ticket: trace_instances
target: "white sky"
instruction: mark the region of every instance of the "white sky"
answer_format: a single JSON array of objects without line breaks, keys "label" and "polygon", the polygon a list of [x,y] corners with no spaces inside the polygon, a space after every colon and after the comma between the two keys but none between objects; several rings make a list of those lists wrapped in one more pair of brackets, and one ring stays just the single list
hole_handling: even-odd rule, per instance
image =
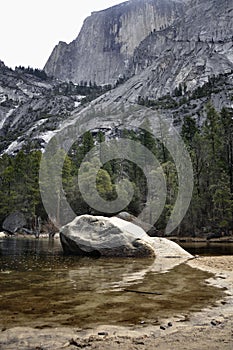
[{"label": "white sky", "polygon": [[84,19],[92,13],[90,12],[101,10],[122,2],[125,0],[86,0],[82,1],[78,0],[0,0],[0,60],[4,62],[7,66],[14,68],[20,65],[27,67],[28,66],[35,68],[43,68],[47,60],[55,45],[60,41],[70,42],[76,38],[81,28]]}]

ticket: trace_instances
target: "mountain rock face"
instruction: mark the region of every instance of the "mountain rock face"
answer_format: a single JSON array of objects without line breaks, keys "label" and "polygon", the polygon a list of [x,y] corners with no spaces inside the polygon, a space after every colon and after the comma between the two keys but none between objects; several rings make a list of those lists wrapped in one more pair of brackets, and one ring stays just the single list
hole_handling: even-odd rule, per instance
[{"label": "mountain rock face", "polygon": [[196,1],[192,0],[189,4],[183,18],[179,17],[173,25],[161,31],[152,33],[140,43],[140,45],[135,49],[133,58],[130,69],[133,75],[138,74],[147,68],[150,67],[145,75],[149,75],[149,83],[144,87],[148,96],[159,97],[173,92],[181,83],[186,90],[191,91],[209,81],[209,77],[231,72],[233,69],[233,15],[232,2],[229,0],[225,0],[221,2],[214,0],[205,1],[201,0]]},{"label": "mountain rock face", "polygon": [[[45,79],[32,75],[21,69],[11,70],[0,61],[0,152],[14,153],[29,142],[34,143],[33,147],[42,149],[56,132],[76,123],[80,124],[82,120],[88,120],[88,127],[94,129],[102,128],[114,134],[116,127],[124,119],[124,123],[130,124],[130,115],[124,112],[139,105],[152,107],[165,119],[179,128],[186,116],[192,116],[201,124],[205,115],[205,105],[209,99],[219,112],[222,107],[233,108],[233,15],[232,0],[143,0],[132,0],[103,11],[93,13],[85,22],[76,40],[69,44],[61,43],[55,48],[45,67],[46,75],[55,77]],[[98,95],[93,95],[84,103],[80,102],[83,96],[87,96],[86,90],[92,81],[92,89],[98,89]],[[104,88],[100,91],[94,83],[112,85],[112,90],[107,92]],[[133,123],[140,124],[139,112],[137,117],[132,116]],[[77,84],[82,85],[82,90]]]},{"label": "mountain rock face", "polygon": [[175,22],[178,16],[183,17],[185,1],[175,0],[132,0],[99,12],[95,12],[85,20],[80,33],[76,39],[69,44],[61,42],[56,46],[45,66],[46,73],[64,80],[70,80],[78,84],[82,80],[95,82],[98,84],[114,84],[121,77],[130,75],[129,66],[135,50],[144,39],[153,31],[158,32],[164,28],[172,26]]},{"label": "mountain rock face", "polygon": [[232,0],[224,0],[220,2],[216,0],[132,0],[103,11],[93,13],[85,22],[78,37],[71,44],[61,43],[57,45],[45,66],[45,70],[48,75],[53,75],[64,80],[70,80],[78,84],[82,80],[95,82],[99,84],[114,83],[120,78],[127,78],[139,73],[147,67],[151,67],[150,74],[153,84],[149,84],[149,90],[153,90],[153,96],[161,96],[173,90],[181,83],[187,82],[187,88],[192,89],[208,80],[208,76],[215,74],[224,73],[233,69],[233,50],[232,46],[233,20]]},{"label": "mountain rock face", "polygon": [[92,99],[101,93],[97,87],[92,88],[81,86],[76,86],[71,83],[66,83],[53,78],[48,78],[43,71],[28,69],[21,67],[14,70],[7,67],[0,60],[0,151],[11,153],[17,151],[26,144],[30,143],[33,148],[43,148],[43,146],[53,134],[53,131],[59,127],[60,123],[69,118],[72,111],[76,110],[82,107],[82,99],[86,96],[86,92],[92,93]]}]

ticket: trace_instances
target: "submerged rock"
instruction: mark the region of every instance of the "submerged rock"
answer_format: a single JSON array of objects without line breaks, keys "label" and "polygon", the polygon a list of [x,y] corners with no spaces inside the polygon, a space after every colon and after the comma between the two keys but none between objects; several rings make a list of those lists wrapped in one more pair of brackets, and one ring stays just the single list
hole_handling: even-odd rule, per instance
[{"label": "submerged rock", "polygon": [[[170,261],[171,259],[171,264],[173,264],[172,260],[178,260],[185,259],[185,260],[194,258],[193,256],[181,247],[176,243],[168,239],[161,237],[151,237],[150,239],[152,242],[152,246],[154,247],[156,256],[158,258],[169,258]],[[166,262],[166,265],[168,265],[168,262]]]},{"label": "submerged rock", "polygon": [[117,217],[108,218],[101,216],[82,215],[77,217],[70,223],[64,226],[60,230],[60,239],[64,252],[68,254],[85,255],[100,257],[139,257],[176,258],[188,259],[193,257],[187,252],[177,244],[165,238],[155,237],[149,237],[145,231],[141,227]]},{"label": "submerged rock", "polygon": [[148,236],[140,227],[116,217],[108,218],[101,216],[82,215],[77,217],[70,223],[62,227],[60,231],[60,237],[62,246],[65,253],[72,253],[70,254],[97,256],[114,257],[155,257],[155,252],[153,246],[149,243]]}]

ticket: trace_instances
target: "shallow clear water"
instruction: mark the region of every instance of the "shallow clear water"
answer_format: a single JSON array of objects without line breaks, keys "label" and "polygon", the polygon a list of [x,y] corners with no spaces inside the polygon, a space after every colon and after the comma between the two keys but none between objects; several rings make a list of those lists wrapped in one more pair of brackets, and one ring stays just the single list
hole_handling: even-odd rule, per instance
[{"label": "shallow clear water", "polygon": [[[0,326],[7,327],[22,325],[38,327],[67,325],[72,326],[85,327],[97,324],[107,324],[130,325],[150,322],[150,324],[157,324],[161,318],[168,317],[191,311],[196,311],[213,303],[222,296],[223,291],[206,284],[205,280],[210,274],[190,267],[186,264],[182,264],[165,273],[156,273],[151,271],[151,267],[154,261],[150,259],[97,259],[81,258],[73,256],[63,256],[59,240],[50,241],[43,239],[9,238],[11,239],[0,239]],[[147,293],[138,293],[134,291],[147,292]],[[146,294],[149,292],[158,294]]]}]

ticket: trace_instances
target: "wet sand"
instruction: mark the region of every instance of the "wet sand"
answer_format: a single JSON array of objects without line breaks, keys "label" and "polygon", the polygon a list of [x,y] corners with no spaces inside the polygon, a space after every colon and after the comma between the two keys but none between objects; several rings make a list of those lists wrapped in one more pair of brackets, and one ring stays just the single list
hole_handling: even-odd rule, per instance
[{"label": "wet sand", "polygon": [[218,257],[202,257],[189,261],[188,264],[195,268],[206,270],[215,274],[207,281],[217,287],[226,288],[226,295],[219,301],[217,306],[205,309],[198,313],[177,315],[173,319],[165,320],[161,325],[141,325],[141,327],[129,328],[109,326],[100,326],[95,328],[83,330],[78,328],[72,329],[73,328],[38,329],[19,327],[8,329],[2,329],[0,333],[0,350],[7,350],[15,349],[24,350],[44,350],[77,349],[81,348],[90,349],[104,349],[109,350],[122,349],[126,350],[137,349],[152,350],[156,349],[163,350],[173,350],[181,349],[202,350],[233,349],[233,256],[220,256]]}]

